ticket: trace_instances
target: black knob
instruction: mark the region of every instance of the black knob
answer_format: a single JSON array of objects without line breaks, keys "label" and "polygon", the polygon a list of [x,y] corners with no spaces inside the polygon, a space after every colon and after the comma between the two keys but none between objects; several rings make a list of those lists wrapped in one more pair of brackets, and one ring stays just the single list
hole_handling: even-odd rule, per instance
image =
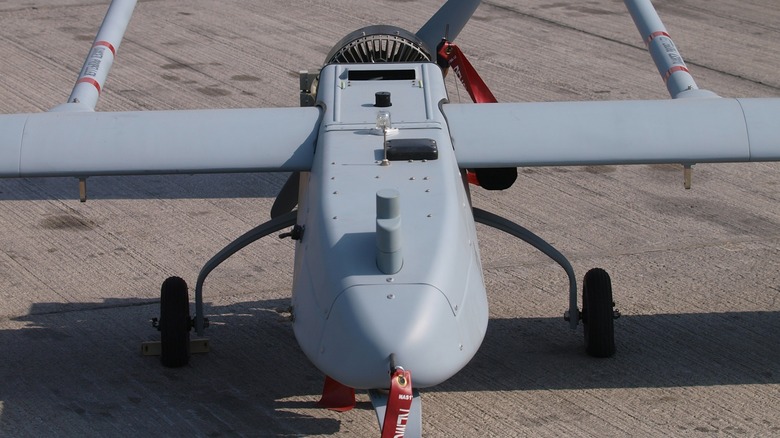
[{"label": "black knob", "polygon": [[389,107],[392,105],[391,100],[391,93],[386,91],[375,92],[375,107]]}]

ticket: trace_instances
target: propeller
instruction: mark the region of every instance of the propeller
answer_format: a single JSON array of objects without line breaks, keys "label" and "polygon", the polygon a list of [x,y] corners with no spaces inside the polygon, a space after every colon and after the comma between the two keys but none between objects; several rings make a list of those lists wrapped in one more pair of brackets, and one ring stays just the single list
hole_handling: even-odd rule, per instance
[{"label": "propeller", "polygon": [[480,0],[448,0],[416,33],[417,37],[421,39],[430,49],[434,51],[444,37],[449,41],[453,41],[464,27],[480,4]]}]

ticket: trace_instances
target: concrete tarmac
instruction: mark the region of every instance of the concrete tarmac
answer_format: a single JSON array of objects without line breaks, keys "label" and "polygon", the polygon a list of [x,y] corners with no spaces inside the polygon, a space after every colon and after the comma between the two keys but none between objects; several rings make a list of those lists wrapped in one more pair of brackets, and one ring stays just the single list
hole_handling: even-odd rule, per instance
[{"label": "concrete tarmac", "polygon": [[[478,229],[492,315],[485,342],[472,362],[448,382],[423,392],[424,436],[643,436],[780,435],[780,194],[780,166],[776,164],[695,165],[692,190],[685,191],[679,165],[521,169],[517,184],[504,192],[473,191],[474,204],[515,221],[543,236],[569,256],[579,278],[596,265],[612,273],[615,298],[623,317],[616,322],[617,355],[599,361],[585,355],[581,328],[572,333],[562,318],[568,300],[564,271],[528,246],[481,225]],[[377,424],[367,396],[360,393],[355,411],[336,413],[315,408],[323,378],[297,348],[288,317],[293,251],[290,241],[265,237],[214,271],[204,288],[213,350],[180,369],[163,369],[156,358],[140,355],[140,342],[159,338],[148,320],[158,315],[159,285],[169,275],[180,275],[193,285],[201,265],[231,240],[264,220],[286,174],[114,177],[90,178],[88,203],[80,203],[75,179],[0,180],[0,436],[377,436]],[[101,111],[298,106],[298,70],[319,67],[332,45],[353,29],[388,22],[415,32],[439,6],[440,0],[388,1],[140,0],[97,108]],[[500,101],[667,99],[665,87],[622,3],[611,0],[541,2],[494,0],[483,4],[457,41]],[[661,16],[700,86],[726,97],[780,97],[780,11],[775,0],[656,1]],[[108,4],[103,0],[25,0],[0,4],[0,113],[44,111],[65,101]],[[451,101],[468,101],[468,95],[449,78]]]}]

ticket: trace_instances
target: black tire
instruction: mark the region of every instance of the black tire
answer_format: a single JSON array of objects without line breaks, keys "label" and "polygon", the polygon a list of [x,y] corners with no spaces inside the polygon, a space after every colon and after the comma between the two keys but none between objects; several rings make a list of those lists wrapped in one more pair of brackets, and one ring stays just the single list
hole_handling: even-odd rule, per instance
[{"label": "black tire", "polygon": [[594,268],[587,272],[584,278],[582,298],[583,305],[582,318],[586,351],[588,355],[601,358],[611,357],[615,354],[614,329],[614,304],[610,277],[602,268]]},{"label": "black tire", "polygon": [[187,283],[179,277],[169,277],[163,283],[161,289],[160,319],[159,324],[161,335],[161,362],[164,367],[181,367],[188,364],[190,355],[190,333],[191,323]]}]

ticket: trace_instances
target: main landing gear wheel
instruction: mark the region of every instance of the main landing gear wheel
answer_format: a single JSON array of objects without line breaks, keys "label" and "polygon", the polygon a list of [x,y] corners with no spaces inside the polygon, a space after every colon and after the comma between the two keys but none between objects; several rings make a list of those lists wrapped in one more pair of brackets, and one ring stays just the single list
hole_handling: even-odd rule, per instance
[{"label": "main landing gear wheel", "polygon": [[187,283],[181,278],[177,277],[169,277],[163,283],[161,289],[161,298],[159,328],[161,335],[161,361],[164,367],[181,367],[189,363],[190,351],[190,331],[192,324],[190,314]]},{"label": "main landing gear wheel", "polygon": [[600,268],[594,268],[587,272],[584,278],[582,297],[583,306],[581,318],[583,323],[586,351],[590,356],[604,358],[613,356],[615,352],[614,331],[614,320],[619,314],[614,308],[615,304],[612,297],[611,281],[607,272]]}]

